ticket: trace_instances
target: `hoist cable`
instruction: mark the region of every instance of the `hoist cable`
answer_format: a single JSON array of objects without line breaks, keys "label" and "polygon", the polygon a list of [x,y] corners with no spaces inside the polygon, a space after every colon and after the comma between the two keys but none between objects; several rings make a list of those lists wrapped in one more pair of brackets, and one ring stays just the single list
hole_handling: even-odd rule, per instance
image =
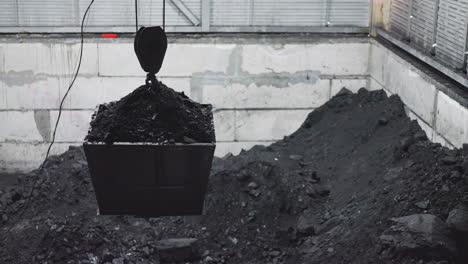
[{"label": "hoist cable", "polygon": [[83,54],[84,38],[84,25],[86,17],[91,7],[95,0],[91,0],[91,1],[86,10],[83,16],[81,24],[81,29],[80,34],[81,38],[80,47],[79,59],[77,65],[76,71],[70,84],[60,103],[58,116],[56,121],[53,133],[51,142],[48,148],[45,159],[42,164],[40,169],[42,170],[49,156],[51,148],[55,142],[56,134],[63,108],[63,105],[78,76],[81,66]]},{"label": "hoist cable", "polygon": [[165,12],[166,0],[163,0],[163,16],[162,14],[163,18],[163,29],[165,32]]},{"label": "hoist cable", "polygon": [[137,5],[138,0],[135,0],[135,22],[136,32],[138,32],[138,3]]}]

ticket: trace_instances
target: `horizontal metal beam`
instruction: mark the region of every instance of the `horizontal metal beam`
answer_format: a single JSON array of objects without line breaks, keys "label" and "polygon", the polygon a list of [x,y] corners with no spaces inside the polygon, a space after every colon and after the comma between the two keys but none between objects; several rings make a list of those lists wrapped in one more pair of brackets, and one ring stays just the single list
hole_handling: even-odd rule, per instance
[{"label": "horizontal metal beam", "polygon": [[[0,33],[16,33],[20,34],[23,33],[42,33],[46,34],[51,33],[80,33],[80,27],[0,27]],[[101,26],[97,27],[93,26],[85,27],[84,31],[88,33],[135,33],[135,26],[111,26],[105,27]],[[166,26],[166,32],[177,32],[186,33],[201,32],[201,26]]]},{"label": "horizontal metal beam", "polygon": [[[369,27],[334,27],[312,26],[211,26],[209,32],[212,33],[356,33],[360,34],[365,33],[369,33]],[[80,27],[0,27],[0,33],[80,33]],[[85,32],[92,33],[134,33],[135,29],[134,26],[101,27],[89,26],[85,28]],[[175,33],[202,33],[202,26],[166,26],[166,32]]]},{"label": "horizontal metal beam", "polygon": [[452,69],[442,64],[433,58],[425,54],[404,42],[389,34],[388,32],[381,28],[377,28],[377,35],[385,39],[395,45],[401,48],[410,54],[429,65],[440,72],[462,85],[468,88],[468,75],[462,73],[456,72]]},{"label": "horizontal metal beam", "polygon": [[221,33],[226,32],[243,33],[241,32],[250,33],[361,33],[369,33],[369,27],[335,27],[313,26],[211,26],[210,32],[217,32]]}]

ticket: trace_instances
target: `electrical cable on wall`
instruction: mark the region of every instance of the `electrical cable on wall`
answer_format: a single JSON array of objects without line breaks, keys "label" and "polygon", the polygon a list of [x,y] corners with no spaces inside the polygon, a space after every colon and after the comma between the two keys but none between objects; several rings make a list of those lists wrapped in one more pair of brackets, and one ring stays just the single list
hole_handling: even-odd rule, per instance
[{"label": "electrical cable on wall", "polygon": [[84,25],[86,17],[91,7],[95,0],[91,0],[91,1],[86,10],[83,16],[81,24],[81,34],[80,51],[79,58],[77,66],[76,71],[70,84],[60,103],[58,116],[55,125],[52,137],[52,139],[47,150],[45,158],[40,168],[41,170],[43,169],[50,154],[51,149],[53,145],[55,142],[56,134],[58,126],[61,116],[64,102],[75,82],[80,70],[83,55],[84,35]]}]

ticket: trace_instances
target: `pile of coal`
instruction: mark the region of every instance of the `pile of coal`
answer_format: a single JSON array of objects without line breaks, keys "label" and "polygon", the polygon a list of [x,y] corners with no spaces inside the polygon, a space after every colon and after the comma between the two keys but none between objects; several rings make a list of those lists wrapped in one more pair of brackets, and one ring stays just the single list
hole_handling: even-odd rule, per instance
[{"label": "pile of coal", "polygon": [[88,142],[103,142],[110,144],[117,142],[143,142],[164,144],[181,143],[211,143],[215,142],[212,108],[210,104],[200,104],[191,100],[183,93],[179,93],[160,82],[156,85],[143,85],[118,101],[100,105],[97,112],[93,117],[88,135],[85,139]]},{"label": "pile of coal", "polygon": [[257,146],[236,156],[231,155],[220,159],[215,157],[207,192],[204,215],[153,218],[149,219],[124,216],[101,216],[96,214],[97,206],[82,148],[73,148],[61,155],[49,158],[45,170],[17,176],[18,183],[0,181],[0,263],[113,263],[137,264],[160,263],[295,263],[365,264],[369,263],[402,264],[468,264],[468,149],[450,149],[429,141],[417,123],[406,116],[404,105],[397,96],[388,97],[383,91],[360,91],[356,95],[344,90],[324,105],[312,112],[296,132],[269,146]]}]

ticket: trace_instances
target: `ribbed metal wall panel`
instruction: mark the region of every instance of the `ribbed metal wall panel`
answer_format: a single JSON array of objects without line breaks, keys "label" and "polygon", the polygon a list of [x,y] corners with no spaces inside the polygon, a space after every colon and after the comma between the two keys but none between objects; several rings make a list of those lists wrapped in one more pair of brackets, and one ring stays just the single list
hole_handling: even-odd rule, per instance
[{"label": "ribbed metal wall panel", "polygon": [[409,33],[410,17],[410,11],[411,7],[410,5],[412,0],[392,0],[391,15],[391,26],[390,31],[397,36],[407,38]]},{"label": "ribbed metal wall panel", "polygon": [[467,39],[468,29],[468,0],[440,0],[440,7],[438,25],[436,56],[443,62],[455,68],[462,68],[464,65]]},{"label": "ribbed metal wall panel", "polygon": [[[25,27],[79,27],[82,16],[91,0],[0,0],[0,26]],[[86,23],[87,27],[91,27],[95,26],[104,27],[134,26],[135,22],[135,13],[134,0],[96,0],[93,5]],[[152,0],[138,0],[139,18],[140,25],[162,25],[162,0],[158,1]],[[173,26],[184,26],[193,24],[168,0],[166,0],[166,24]],[[184,5],[197,17],[200,18],[201,8],[201,0],[183,0]]]},{"label": "ribbed metal wall panel", "polygon": [[369,0],[216,0],[212,2],[211,11],[211,24],[214,26],[324,26],[328,25],[335,26],[358,26],[367,27],[369,24]]},{"label": "ribbed metal wall panel", "polygon": [[16,0],[1,0],[0,3],[0,26],[4,26],[15,25],[18,23],[17,18],[17,9]]},{"label": "ribbed metal wall panel", "polygon": [[[130,26],[135,24],[135,17],[134,0],[98,0],[94,2],[88,17],[86,24],[87,27],[100,26]],[[80,0],[79,9],[79,14],[83,15],[89,3],[89,0]]]},{"label": "ribbed metal wall panel", "polygon": [[211,18],[210,24],[214,26],[248,26],[251,22],[252,16],[250,15],[251,5],[253,4],[253,0],[216,0],[211,3]]},{"label": "ribbed metal wall panel", "polygon": [[[265,32],[265,28],[275,27],[283,28],[287,31],[289,27],[297,27],[296,31],[301,28],[307,31],[307,27],[336,26],[344,29],[365,27],[369,27],[369,0],[207,0],[166,0],[166,25],[175,28],[180,25],[184,31],[209,30],[210,26],[222,31],[245,30],[249,32],[257,30]],[[44,30],[56,28],[60,30],[79,30],[81,19],[91,0],[0,0],[0,27],[10,27],[14,30],[37,28]],[[128,30],[135,25],[135,17],[134,0],[96,0],[86,22],[88,28],[94,27],[98,30]],[[163,0],[138,0],[139,6],[139,25],[162,25],[162,6]],[[209,17],[202,18],[202,1],[205,12]],[[248,30],[244,27],[253,27]],[[201,25],[202,20],[206,23]]]},{"label": "ribbed metal wall panel", "polygon": [[329,21],[328,21],[330,26],[338,26],[349,25],[360,26],[365,27],[369,25],[369,13],[370,5],[368,0],[330,0]]},{"label": "ribbed metal wall panel", "polygon": [[411,18],[410,32],[409,37],[412,44],[418,48],[428,51],[432,51],[433,45],[437,42],[435,37],[437,24],[438,4],[438,0],[413,0],[411,12],[412,20]]},{"label": "ribbed metal wall panel", "polygon": [[[99,0],[94,3],[89,17],[88,26],[101,26],[105,27],[116,26],[131,26],[135,24],[135,13],[134,0]],[[148,0],[138,0],[138,9],[139,25],[162,25],[162,1]],[[166,0],[166,24],[171,26],[192,25],[173,4],[168,0]],[[200,0],[186,0],[182,2],[198,17],[200,17]],[[80,0],[80,14],[83,14],[89,2],[88,0]]]},{"label": "ribbed metal wall panel", "polygon": [[31,0],[17,0],[18,8],[18,26],[27,26],[31,27],[44,26],[73,26],[78,24],[78,0],[49,0],[45,1]]},{"label": "ribbed metal wall panel", "polygon": [[297,1],[280,0],[276,1],[268,0],[254,0],[252,6],[253,10],[252,15],[252,25],[257,26],[318,26],[324,25],[326,3],[322,0]]},{"label": "ribbed metal wall panel", "polygon": [[435,55],[437,60],[441,63],[456,70],[467,69],[468,33],[468,0],[392,0],[391,23],[390,33],[395,36],[408,41],[411,46],[423,51],[430,56]]}]

